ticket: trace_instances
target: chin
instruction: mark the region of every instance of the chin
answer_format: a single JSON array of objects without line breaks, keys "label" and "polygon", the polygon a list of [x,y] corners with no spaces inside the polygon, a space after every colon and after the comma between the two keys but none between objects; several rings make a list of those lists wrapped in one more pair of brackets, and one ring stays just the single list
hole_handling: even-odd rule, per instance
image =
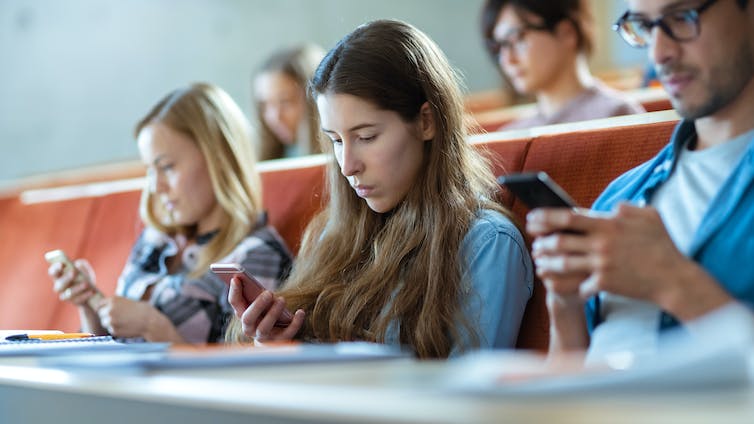
[{"label": "chin", "polygon": [[196,221],[189,219],[183,214],[175,212],[172,215],[170,222],[174,226],[178,226],[185,227],[195,225]]},{"label": "chin", "polygon": [[394,209],[395,205],[387,205],[381,202],[375,202],[367,201],[367,204],[369,208],[373,211],[377,213],[385,213],[390,211]]},{"label": "chin", "polygon": [[511,83],[516,92],[522,95],[527,95],[531,94],[531,90],[529,86],[526,82],[514,82],[516,81],[512,82]]}]

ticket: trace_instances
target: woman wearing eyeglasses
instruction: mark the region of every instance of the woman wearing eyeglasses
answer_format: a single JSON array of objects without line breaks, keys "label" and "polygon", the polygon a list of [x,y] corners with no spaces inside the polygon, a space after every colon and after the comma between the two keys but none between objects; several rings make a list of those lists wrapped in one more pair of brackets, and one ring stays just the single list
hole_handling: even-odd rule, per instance
[{"label": "woman wearing eyeglasses", "polygon": [[482,13],[482,32],[490,53],[515,90],[522,94],[535,96],[537,104],[536,114],[511,122],[502,128],[508,129],[522,128],[645,112],[637,102],[626,99],[621,93],[606,86],[593,77],[588,68],[587,60],[593,49],[593,19],[586,0],[557,0],[549,1],[527,0],[487,0]]}]

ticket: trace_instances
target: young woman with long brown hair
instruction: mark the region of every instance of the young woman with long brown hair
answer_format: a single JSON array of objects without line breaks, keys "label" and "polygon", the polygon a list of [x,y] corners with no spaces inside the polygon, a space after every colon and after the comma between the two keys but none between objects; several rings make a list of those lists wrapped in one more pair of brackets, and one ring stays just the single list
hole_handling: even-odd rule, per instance
[{"label": "young woman with long brown hair", "polygon": [[[328,170],[329,204],[308,226],[297,262],[282,292],[265,292],[252,302],[243,296],[239,280],[232,281],[229,298],[238,319],[237,330],[259,342],[292,339],[327,342],[361,340],[404,345],[421,358],[444,357],[475,347],[514,347],[525,306],[532,292],[532,266],[522,235],[509,218],[510,213],[494,201],[497,185],[486,161],[465,140],[462,99],[455,73],[436,44],[416,28],[398,21],[376,21],[360,26],[340,41],[323,59],[309,87],[317,103],[322,130],[327,136],[324,148],[332,157]],[[273,325],[286,306],[295,312],[292,323],[284,329]]]}]

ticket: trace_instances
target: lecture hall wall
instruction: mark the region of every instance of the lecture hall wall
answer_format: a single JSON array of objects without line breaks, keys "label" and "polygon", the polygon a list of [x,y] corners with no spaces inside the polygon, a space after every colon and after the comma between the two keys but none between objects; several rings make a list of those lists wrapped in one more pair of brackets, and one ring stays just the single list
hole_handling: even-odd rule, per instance
[{"label": "lecture hall wall", "polygon": [[[463,74],[468,91],[491,89],[501,84],[495,69],[483,50],[477,26],[482,0],[141,0],[1,0],[0,5],[0,147],[0,187],[11,185],[19,178],[85,166],[136,159],[137,150],[131,134],[134,122],[161,96],[177,86],[204,79],[221,85],[250,114],[250,75],[264,57],[277,48],[306,39],[328,47],[361,22],[378,18],[399,18],[415,24],[435,39]],[[593,67],[604,70],[617,66],[642,66],[644,54],[626,49],[608,27],[624,7],[622,0],[592,0],[599,24],[599,44]]]}]

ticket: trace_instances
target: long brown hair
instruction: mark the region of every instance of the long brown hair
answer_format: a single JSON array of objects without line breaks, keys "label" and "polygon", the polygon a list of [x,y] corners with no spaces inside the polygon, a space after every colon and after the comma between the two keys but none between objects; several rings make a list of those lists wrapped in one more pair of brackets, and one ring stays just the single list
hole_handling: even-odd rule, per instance
[{"label": "long brown hair", "polygon": [[462,316],[461,303],[470,282],[462,279],[465,270],[458,251],[479,209],[488,208],[508,213],[493,201],[497,187],[487,162],[465,140],[462,98],[456,74],[437,45],[419,30],[408,24],[396,21],[382,20],[360,26],[340,41],[327,55],[318,68],[309,87],[313,97],[324,94],[350,94],[370,102],[382,109],[396,112],[407,122],[415,122],[424,103],[429,103],[436,127],[435,139],[425,144],[425,162],[417,180],[403,201],[391,212],[384,214],[375,213],[354,192],[340,172],[329,143],[322,143],[333,159],[328,164],[329,202],[325,210],[315,217],[305,232],[301,250],[291,276],[281,292],[291,309],[303,308],[308,315],[299,337],[323,341],[362,340],[383,342],[391,326],[398,323],[400,342],[412,348],[419,357],[447,357],[456,344],[463,340],[462,332],[466,329],[478,343],[476,332]]},{"label": "long brown hair", "polygon": [[[158,122],[189,137],[199,148],[205,160],[216,200],[223,210],[224,218],[218,232],[206,246],[192,275],[199,276],[206,272],[210,263],[230,253],[249,233],[257,223],[262,206],[261,181],[255,167],[256,159],[253,148],[250,125],[240,109],[228,94],[219,87],[204,83],[195,83],[186,88],[178,89],[165,96],[135,126],[135,138],[148,125]],[[177,226],[166,221],[148,186],[142,192],[140,215],[145,223],[169,235],[182,234],[194,236],[196,226]]]},{"label": "long brown hair", "polygon": [[[301,88],[302,92],[306,90],[307,85],[324,54],[323,49],[315,44],[303,44],[276,52],[265,61],[256,75],[271,72],[279,72],[293,79]],[[305,114],[299,126],[296,143],[302,155],[320,153],[320,146],[318,140],[319,132],[318,115],[315,102],[309,96],[304,96],[306,104]],[[262,115],[262,108],[255,104],[257,124],[260,132],[258,149],[259,155],[259,160],[265,160],[282,158],[284,153],[284,144],[267,125]]]}]

